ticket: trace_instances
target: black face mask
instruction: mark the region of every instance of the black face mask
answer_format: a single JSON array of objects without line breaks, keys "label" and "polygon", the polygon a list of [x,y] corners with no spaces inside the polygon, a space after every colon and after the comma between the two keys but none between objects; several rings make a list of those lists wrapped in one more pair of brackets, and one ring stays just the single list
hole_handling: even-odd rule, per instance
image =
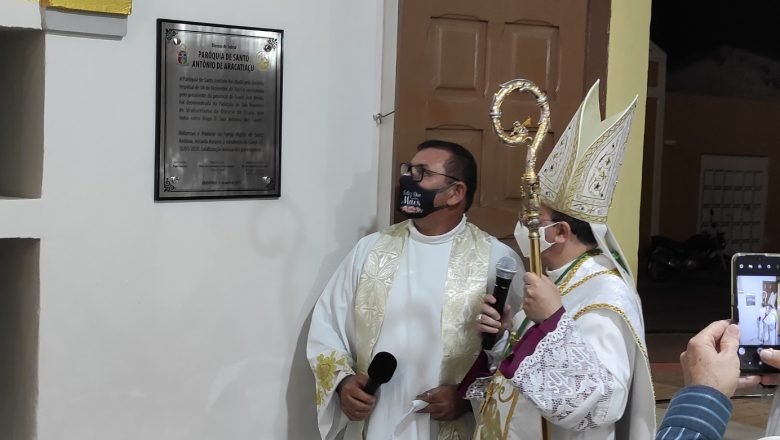
[{"label": "black face mask", "polygon": [[434,190],[430,190],[420,187],[419,183],[414,181],[411,176],[405,175],[400,177],[400,188],[399,209],[409,218],[415,219],[422,218],[440,209],[446,207],[446,205],[435,207],[434,200],[436,195],[452,186],[450,185]]}]

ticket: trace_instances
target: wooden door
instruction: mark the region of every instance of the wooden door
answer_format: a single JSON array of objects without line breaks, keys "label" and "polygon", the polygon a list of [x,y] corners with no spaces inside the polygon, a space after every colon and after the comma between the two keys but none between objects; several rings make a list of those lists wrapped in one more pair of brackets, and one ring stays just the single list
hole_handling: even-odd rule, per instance
[{"label": "wooden door", "polygon": [[[487,2],[468,0],[411,0],[402,2],[399,13],[399,29],[396,119],[393,166],[410,159],[421,141],[435,138],[457,142],[470,150],[478,162],[479,180],[474,204],[468,214],[471,221],[498,238],[511,238],[520,205],[520,178],[524,170],[525,148],[510,148],[502,145],[493,132],[488,114],[492,98],[501,83],[514,78],[525,78],[533,81],[549,96],[552,123],[538,162],[542,163],[589,88],[596,79],[601,79],[603,97],[606,89],[607,31],[609,20],[609,1],[567,0],[499,0]],[[504,102],[504,126],[510,127],[513,120],[523,121],[529,116],[538,124],[538,111],[532,96],[513,95]],[[396,210],[395,222],[403,217]]]}]

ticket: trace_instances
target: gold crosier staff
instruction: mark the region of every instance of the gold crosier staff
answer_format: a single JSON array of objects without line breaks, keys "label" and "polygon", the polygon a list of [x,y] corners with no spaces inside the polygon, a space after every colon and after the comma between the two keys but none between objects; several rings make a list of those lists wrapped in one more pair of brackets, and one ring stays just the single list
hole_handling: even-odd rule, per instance
[{"label": "gold crosier staff", "polygon": [[[495,133],[504,144],[510,147],[516,147],[530,143],[527,153],[525,170],[522,177],[521,186],[521,193],[522,205],[519,215],[520,220],[528,226],[530,243],[529,270],[539,276],[542,275],[541,253],[539,240],[540,210],[539,181],[535,168],[539,149],[549,128],[550,113],[547,96],[532,82],[524,79],[515,79],[501,85],[499,90],[494,94],[490,115]],[[522,124],[518,121],[514,121],[511,133],[507,134],[502,125],[501,120],[502,113],[501,107],[506,97],[513,91],[528,92],[535,96],[537,105],[540,109],[540,116],[538,129],[535,136],[531,138],[526,127],[531,118]],[[481,416],[490,425],[499,424],[499,426],[489,426],[482,433],[481,438],[496,437],[502,431],[498,417],[494,393],[499,392],[492,382],[488,387],[485,398],[480,409]],[[542,418],[542,434],[543,440],[549,438],[549,431],[546,421]],[[528,323],[527,317],[520,326],[519,334],[525,328]],[[503,432],[500,438],[505,438],[508,432]],[[511,413],[506,416],[511,418]]]},{"label": "gold crosier staff", "polygon": [[507,134],[501,123],[501,106],[508,95],[513,91],[526,92],[532,93],[536,97],[536,101],[541,113],[537,132],[528,148],[526,159],[526,165],[521,184],[522,206],[519,219],[524,222],[529,230],[529,237],[531,246],[529,259],[530,271],[541,277],[542,271],[539,232],[540,223],[539,218],[540,204],[538,176],[535,168],[538,152],[549,127],[550,114],[547,96],[532,82],[524,79],[515,79],[501,85],[499,91],[494,94],[490,114],[493,124],[494,131],[504,144],[511,147],[515,147],[526,144],[531,138],[525,125],[514,120],[512,133]]}]

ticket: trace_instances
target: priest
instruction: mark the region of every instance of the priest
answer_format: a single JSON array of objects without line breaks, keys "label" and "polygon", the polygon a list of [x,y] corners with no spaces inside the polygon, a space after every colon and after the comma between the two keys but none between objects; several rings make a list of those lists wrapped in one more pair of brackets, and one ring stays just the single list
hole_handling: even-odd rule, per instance
[{"label": "priest", "polygon": [[[457,387],[481,350],[481,336],[474,325],[485,295],[495,282],[497,261],[506,256],[520,268],[521,260],[510,248],[467,221],[465,214],[473,202],[477,181],[476,161],[469,151],[455,143],[432,139],[419,145],[417,154],[400,168],[400,208],[410,219],[361,239],[338,268],[315,306],[307,346],[307,355],[316,379],[316,402],[321,438],[426,440],[433,439],[471,439],[474,427],[474,419],[468,402],[457,393]],[[397,358],[397,368],[391,380],[373,396],[363,390],[367,380],[366,372],[374,354],[385,351]],[[520,280],[510,285],[510,301],[518,305]]]}]

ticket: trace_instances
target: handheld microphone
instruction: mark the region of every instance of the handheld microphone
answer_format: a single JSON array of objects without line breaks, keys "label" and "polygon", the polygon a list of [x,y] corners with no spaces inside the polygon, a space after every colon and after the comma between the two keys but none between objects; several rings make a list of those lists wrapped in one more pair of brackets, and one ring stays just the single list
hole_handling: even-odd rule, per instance
[{"label": "handheld microphone", "polygon": [[[508,256],[504,256],[496,263],[496,277],[493,295],[497,301],[492,306],[498,313],[501,318],[502,316],[508,293],[509,286],[513,278],[517,271],[517,264],[516,260]],[[494,346],[497,334],[483,333],[483,337],[482,346],[483,350],[490,350]]]},{"label": "handheld microphone", "polygon": [[368,368],[368,381],[362,390],[369,394],[374,395],[379,386],[390,381],[397,367],[397,360],[393,355],[387,352],[379,352],[373,358]]}]

